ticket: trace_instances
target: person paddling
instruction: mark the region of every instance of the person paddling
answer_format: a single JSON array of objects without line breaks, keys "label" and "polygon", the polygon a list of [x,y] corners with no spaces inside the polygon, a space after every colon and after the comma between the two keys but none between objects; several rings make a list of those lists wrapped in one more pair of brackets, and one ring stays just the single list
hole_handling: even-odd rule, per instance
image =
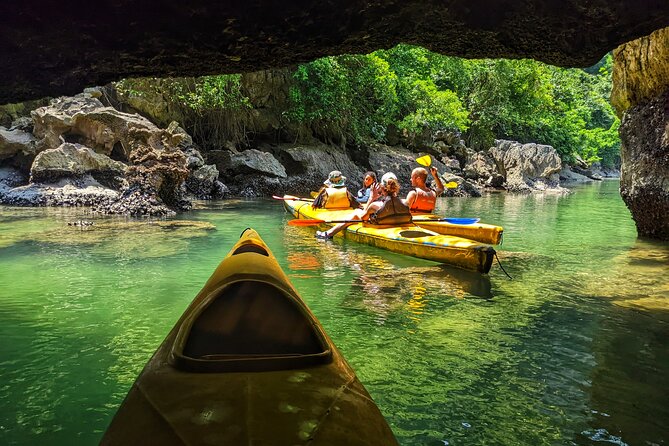
[{"label": "person paddling", "polygon": [[436,168],[432,165],[430,172],[435,181],[436,189],[429,188],[426,183],[428,171],[422,167],[418,167],[413,170],[411,176],[411,182],[413,189],[408,192],[407,196],[404,200],[405,204],[410,208],[411,212],[424,213],[430,213],[434,210],[436,203],[436,198],[443,193],[444,187]]},{"label": "person paddling", "polygon": [[[399,225],[411,223],[411,215],[408,206],[397,196],[400,190],[400,186],[396,176],[391,172],[384,174],[381,180],[382,194],[377,197],[372,196],[363,209],[356,210],[345,220],[357,220],[368,221],[373,224],[380,224]],[[341,223],[325,231],[317,231],[316,237],[323,239],[331,239],[334,235],[353,223]]]}]

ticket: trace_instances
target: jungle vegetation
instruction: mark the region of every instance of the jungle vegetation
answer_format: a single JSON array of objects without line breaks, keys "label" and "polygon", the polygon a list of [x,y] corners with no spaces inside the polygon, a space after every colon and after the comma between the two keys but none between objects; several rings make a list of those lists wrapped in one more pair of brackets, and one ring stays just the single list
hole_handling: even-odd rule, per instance
[{"label": "jungle vegetation", "polygon": [[[619,166],[620,139],[617,132],[620,123],[610,103],[612,56],[607,54],[596,66],[585,69],[556,67],[532,60],[471,60],[440,55],[419,47],[402,44],[387,50],[379,50],[367,55],[346,55],[322,58],[296,67],[291,77],[288,100],[280,114],[287,122],[315,129],[336,128],[345,135],[346,140],[356,143],[367,141],[385,142],[389,130],[394,129],[409,137],[428,131],[446,130],[460,133],[467,146],[479,150],[488,149],[496,138],[553,145],[564,160],[570,160],[576,154],[588,162],[600,161],[605,166]],[[186,80],[162,81],[162,89],[167,92],[173,108],[180,110],[181,123],[197,138],[217,138],[196,129],[203,120],[224,119],[247,112],[252,106],[237,75],[219,75]],[[141,89],[138,83],[129,80],[118,84],[127,90]]]}]

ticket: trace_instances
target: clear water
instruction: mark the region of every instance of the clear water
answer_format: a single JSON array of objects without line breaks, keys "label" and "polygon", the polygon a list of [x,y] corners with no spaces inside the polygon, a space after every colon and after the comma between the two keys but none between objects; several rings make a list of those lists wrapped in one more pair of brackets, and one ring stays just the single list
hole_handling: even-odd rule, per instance
[{"label": "clear water", "polygon": [[[376,401],[402,445],[660,445],[669,445],[669,244],[637,239],[633,222],[618,193],[618,183],[609,181],[581,187],[569,196],[516,196],[496,194],[477,199],[439,199],[442,214],[478,218],[505,226],[505,239],[498,256],[513,279],[509,280],[496,264],[488,277],[448,268],[341,240],[327,242],[314,239],[312,228],[290,227],[280,202],[271,200],[201,203],[200,208],[171,222],[154,224],[88,216],[83,209],[0,208],[0,444],[72,445],[96,444],[138,373],[245,227],[254,227],[263,236],[296,286]],[[66,224],[81,219],[94,220],[95,225],[83,228]]]}]

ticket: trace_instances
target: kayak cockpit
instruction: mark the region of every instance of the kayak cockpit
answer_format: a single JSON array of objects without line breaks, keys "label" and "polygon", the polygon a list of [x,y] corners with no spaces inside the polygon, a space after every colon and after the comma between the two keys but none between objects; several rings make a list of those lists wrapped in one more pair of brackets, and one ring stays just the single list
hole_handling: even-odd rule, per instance
[{"label": "kayak cockpit", "polygon": [[332,352],[316,323],[288,292],[274,284],[258,280],[238,280],[215,291],[205,300],[206,304],[184,321],[177,336],[172,353],[177,368],[192,372],[263,371],[292,369],[329,363],[332,359]]}]

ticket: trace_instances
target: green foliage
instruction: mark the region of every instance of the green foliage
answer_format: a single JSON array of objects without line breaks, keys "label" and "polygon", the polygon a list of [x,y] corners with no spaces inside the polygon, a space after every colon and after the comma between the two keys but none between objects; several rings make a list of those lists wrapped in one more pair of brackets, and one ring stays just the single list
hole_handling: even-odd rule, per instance
[{"label": "green foliage", "polygon": [[293,76],[296,83],[290,89],[291,106],[285,115],[294,122],[310,124],[315,132],[327,137],[338,136],[348,137],[358,141],[369,135],[379,138],[385,134],[385,129],[395,114],[397,99],[396,89],[397,77],[389,68],[385,61],[372,54],[364,56],[352,56],[326,57],[298,67]]},{"label": "green foliage", "polygon": [[292,120],[323,128],[329,123],[356,140],[367,138],[382,140],[388,125],[395,125],[411,137],[427,130],[448,129],[463,132],[468,144],[475,149],[487,149],[499,138],[553,145],[563,158],[568,160],[577,154],[587,161],[600,161],[605,165],[617,165],[619,161],[618,120],[610,104],[612,56],[608,55],[595,66],[587,70],[558,68],[530,60],[467,60],[439,55],[422,48],[408,45],[400,45],[388,50],[380,50],[366,56],[345,56],[324,58],[298,67],[294,75],[296,83],[291,92],[291,107],[288,114]]},{"label": "green foliage", "polygon": [[412,83],[412,89],[410,93],[411,111],[399,122],[398,127],[412,134],[417,134],[426,128],[433,130],[445,128],[460,130],[466,130],[469,123],[468,114],[456,93],[450,90],[438,90],[436,85],[430,80],[417,80]]},{"label": "green foliage", "polygon": [[[134,99],[142,99],[149,102],[165,104],[170,119],[176,119],[199,142],[206,147],[219,147],[230,141],[235,143],[243,140],[245,135],[238,116],[250,111],[252,107],[248,97],[243,93],[241,85],[241,75],[218,75],[195,78],[171,78],[163,79],[149,78],[125,79],[115,84],[120,94],[128,97],[131,104],[135,103]],[[149,114],[153,110],[141,110]],[[160,120],[157,116],[151,116],[155,119]],[[160,124],[167,125],[166,121]]]},{"label": "green foliage", "polygon": [[198,78],[192,83],[179,83],[178,96],[186,106],[199,113],[204,113],[213,110],[237,110],[251,107],[249,99],[242,93],[240,81],[242,75],[218,75]]},{"label": "green foliage", "polygon": [[[612,57],[608,54],[596,65],[587,69],[564,69],[529,60],[469,60],[439,55],[417,46],[399,45],[366,55],[348,55],[324,58],[296,67],[289,89],[289,104],[282,114],[289,121],[325,140],[341,142],[370,140],[383,141],[390,126],[398,128],[410,139],[427,131],[442,129],[460,131],[470,147],[483,150],[493,145],[495,139],[509,139],[553,145],[565,161],[576,155],[590,162],[599,161],[610,167],[620,163],[619,121],[610,103]],[[227,140],[237,141],[244,138],[243,117],[253,107],[244,93],[239,74],[198,78],[126,80],[118,84],[129,95],[162,95],[187,129],[201,142],[218,145]]]}]

